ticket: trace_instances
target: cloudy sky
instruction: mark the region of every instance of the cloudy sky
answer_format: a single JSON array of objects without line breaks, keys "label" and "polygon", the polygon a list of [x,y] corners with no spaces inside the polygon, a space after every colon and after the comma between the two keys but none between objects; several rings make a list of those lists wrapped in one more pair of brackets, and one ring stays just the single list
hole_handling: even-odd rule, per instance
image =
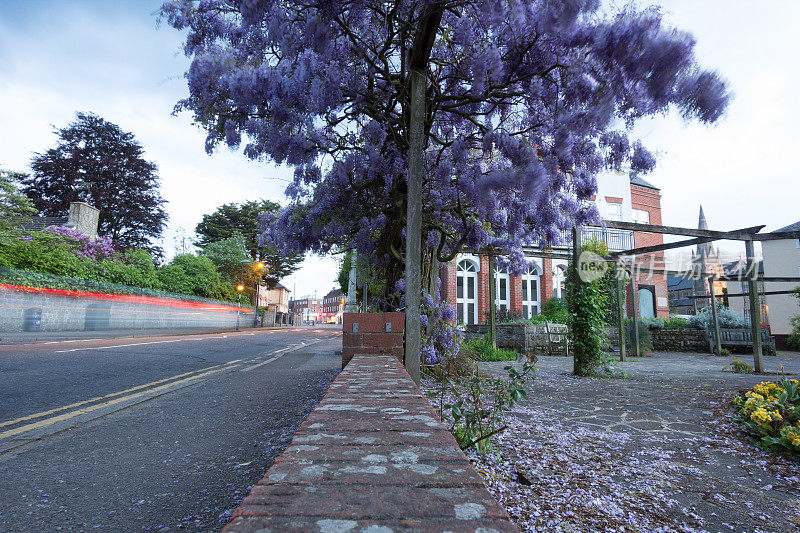
[{"label": "cloudy sky", "polygon": [[[93,1],[89,0],[0,0],[0,167],[26,172],[32,154],[55,145],[53,130],[70,124],[76,111],[91,111],[135,134],[151,160],[159,164],[163,196],[169,201],[170,227],[163,246],[170,252],[182,234],[190,238],[201,216],[223,203],[262,198],[284,202],[283,190],[290,172],[266,162],[253,162],[223,147],[210,157],[204,151],[204,134],[192,125],[187,115],[171,116],[172,106],[187,93],[182,75],[189,63],[180,50],[181,35],[167,26],[157,27],[158,0]],[[732,229],[766,223],[768,231],[800,220],[798,173],[794,159],[800,149],[800,112],[796,101],[800,84],[800,48],[796,44],[800,5],[796,0],[776,1],[665,0],[661,3],[673,24],[696,35],[698,56],[704,65],[715,68],[728,80],[735,97],[727,116],[714,128],[685,123],[677,116],[658,117],[641,124],[637,130],[647,146],[660,152],[659,167],[647,178],[662,189],[663,222],[668,225],[696,226],[699,203],[703,204],[711,229]],[[326,292],[335,285],[336,261],[311,257],[302,270],[283,282],[300,295]],[[722,246],[736,254],[738,246]]]}]

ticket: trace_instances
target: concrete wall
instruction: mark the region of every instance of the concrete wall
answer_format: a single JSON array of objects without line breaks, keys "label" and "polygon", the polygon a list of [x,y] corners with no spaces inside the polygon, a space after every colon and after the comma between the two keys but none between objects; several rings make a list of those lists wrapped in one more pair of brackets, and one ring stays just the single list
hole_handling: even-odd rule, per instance
[{"label": "concrete wall", "polygon": [[173,328],[222,329],[253,326],[254,316],[252,309],[240,308],[224,302],[184,300],[173,298],[111,294],[80,293],[72,291],[44,290],[31,289],[19,290],[0,285],[0,332],[47,331],[57,332],[129,329],[135,330]]}]

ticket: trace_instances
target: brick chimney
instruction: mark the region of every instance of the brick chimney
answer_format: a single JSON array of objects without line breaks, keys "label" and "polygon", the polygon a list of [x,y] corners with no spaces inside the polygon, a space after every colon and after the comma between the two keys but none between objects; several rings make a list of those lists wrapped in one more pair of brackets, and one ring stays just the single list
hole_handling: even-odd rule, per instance
[{"label": "brick chimney", "polygon": [[66,226],[74,229],[88,236],[93,240],[97,239],[98,235],[99,213],[98,209],[85,202],[71,202]]}]

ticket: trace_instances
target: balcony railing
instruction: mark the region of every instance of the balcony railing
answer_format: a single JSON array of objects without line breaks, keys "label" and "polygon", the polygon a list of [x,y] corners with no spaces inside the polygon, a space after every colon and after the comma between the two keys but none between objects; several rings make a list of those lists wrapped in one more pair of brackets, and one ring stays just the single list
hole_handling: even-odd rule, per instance
[{"label": "balcony railing", "polygon": [[[606,244],[610,251],[618,251],[631,249],[635,247],[634,232],[627,230],[623,230],[594,227],[581,227],[580,232],[581,242],[584,243],[590,240],[597,240]],[[554,245],[554,248],[570,248],[572,244],[572,235],[571,231],[566,231],[561,233],[561,243]]]}]

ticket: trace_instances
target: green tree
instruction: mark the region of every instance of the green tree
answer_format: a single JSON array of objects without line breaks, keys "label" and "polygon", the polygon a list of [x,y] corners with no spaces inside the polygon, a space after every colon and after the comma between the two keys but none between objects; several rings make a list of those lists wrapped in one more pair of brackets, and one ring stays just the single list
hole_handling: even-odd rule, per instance
[{"label": "green tree", "polygon": [[165,290],[172,292],[187,294],[210,298],[220,298],[230,291],[226,289],[219,273],[209,258],[192,254],[182,254],[177,256],[167,265],[158,270],[158,277]]},{"label": "green tree", "polygon": [[230,237],[207,244],[200,254],[210,259],[222,276],[230,280],[239,280],[242,268],[242,261],[248,261],[250,257],[245,245],[245,240],[242,234],[237,231]]},{"label": "green tree", "polygon": [[[202,220],[196,227],[195,232],[198,237],[197,246],[204,250],[213,243],[232,238],[238,233],[244,241],[244,247],[253,262],[261,261],[267,266],[262,272],[261,280],[269,286],[273,286],[283,278],[296,270],[303,259],[303,255],[283,255],[273,246],[259,246],[260,225],[259,220],[259,215],[275,213],[281,207],[276,203],[266,200],[258,201],[248,201],[241,204],[231,203],[222,205],[212,213],[204,215]],[[211,253],[218,254],[222,251],[218,249]]]},{"label": "green tree", "polygon": [[[367,285],[368,295],[379,297],[385,294],[386,278],[380,271],[380,267],[359,260],[357,266],[357,292],[356,297],[359,302],[363,295],[364,280],[367,280]],[[352,262],[352,252],[347,251],[343,256],[340,262],[340,268],[337,280],[341,289],[344,294],[348,294],[350,270]]]},{"label": "green tree", "polygon": [[14,226],[13,219],[26,218],[36,215],[37,211],[32,202],[24,193],[20,192],[18,184],[26,176],[21,173],[0,169],[0,230],[7,230]]},{"label": "green tree", "polygon": [[57,145],[43,153],[34,155],[31,161],[32,175],[22,178],[23,190],[33,201],[37,209],[46,216],[65,216],[71,202],[85,199],[99,210],[99,234],[111,238],[118,249],[144,248],[159,256],[163,251],[151,242],[160,236],[168,217],[163,207],[165,202],[159,193],[158,165],[144,159],[144,149],[131,133],[123,131],[119,126],[90,113],[77,113],[74,122],[56,132],[58,139]]}]

